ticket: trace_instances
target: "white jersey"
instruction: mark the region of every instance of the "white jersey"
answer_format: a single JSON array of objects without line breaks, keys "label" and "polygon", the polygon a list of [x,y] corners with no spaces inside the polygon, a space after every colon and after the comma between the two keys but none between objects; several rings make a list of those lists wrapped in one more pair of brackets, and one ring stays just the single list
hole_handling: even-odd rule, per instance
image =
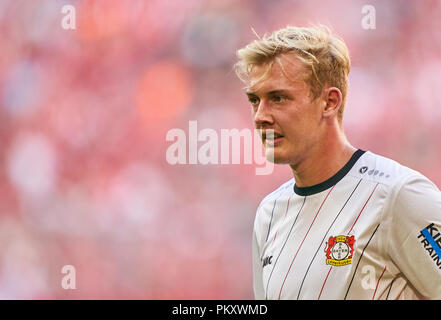
[{"label": "white jersey", "polygon": [[293,178],[264,199],[257,210],[253,235],[253,258],[254,290],[256,299],[441,299],[441,193],[433,183],[421,174],[394,161],[369,152],[357,150],[345,166],[331,178],[317,185],[309,187],[297,187]]}]

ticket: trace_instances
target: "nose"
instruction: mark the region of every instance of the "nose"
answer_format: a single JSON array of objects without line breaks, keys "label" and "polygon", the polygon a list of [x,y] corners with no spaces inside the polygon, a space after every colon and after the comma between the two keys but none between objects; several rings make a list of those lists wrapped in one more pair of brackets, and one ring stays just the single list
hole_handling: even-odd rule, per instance
[{"label": "nose", "polygon": [[272,125],[274,121],[272,116],[270,107],[265,100],[262,99],[254,112],[254,119],[255,127],[258,128],[262,128],[266,126],[264,125]]}]

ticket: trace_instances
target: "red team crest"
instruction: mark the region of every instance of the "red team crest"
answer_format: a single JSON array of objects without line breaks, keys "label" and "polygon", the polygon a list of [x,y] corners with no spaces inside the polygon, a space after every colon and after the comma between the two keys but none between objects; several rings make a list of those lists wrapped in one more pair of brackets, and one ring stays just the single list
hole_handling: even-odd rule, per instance
[{"label": "red team crest", "polygon": [[327,249],[325,250],[326,254],[326,264],[336,266],[344,266],[352,263],[352,259],[354,248],[355,239],[354,236],[344,236],[340,236],[330,237],[327,243]]}]

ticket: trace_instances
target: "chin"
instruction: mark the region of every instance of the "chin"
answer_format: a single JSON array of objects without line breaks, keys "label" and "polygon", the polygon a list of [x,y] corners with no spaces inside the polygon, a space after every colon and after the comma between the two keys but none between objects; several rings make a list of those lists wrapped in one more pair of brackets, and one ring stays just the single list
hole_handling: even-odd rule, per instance
[{"label": "chin", "polygon": [[275,164],[291,164],[291,162],[289,160],[281,158],[275,158],[273,161],[269,159],[267,160],[273,162]]},{"label": "chin", "polygon": [[278,152],[274,152],[273,149],[267,149],[266,152],[266,160],[268,160],[270,162],[277,164],[288,164],[289,162],[288,158],[284,156]]},{"label": "chin", "polygon": [[291,153],[283,152],[284,151],[277,148],[266,148],[265,151],[266,160],[275,164],[287,164],[292,165],[294,161],[293,160],[293,156]]}]

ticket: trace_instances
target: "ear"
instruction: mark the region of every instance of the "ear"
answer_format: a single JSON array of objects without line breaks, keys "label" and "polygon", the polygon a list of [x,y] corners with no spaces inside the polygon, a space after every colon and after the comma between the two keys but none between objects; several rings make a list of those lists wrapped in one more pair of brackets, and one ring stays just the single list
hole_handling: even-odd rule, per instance
[{"label": "ear", "polygon": [[331,118],[335,116],[335,118],[337,118],[338,112],[341,106],[342,102],[342,94],[341,92],[338,88],[334,87],[325,87],[323,90],[322,97],[325,105],[323,111],[323,117],[327,118]]}]

